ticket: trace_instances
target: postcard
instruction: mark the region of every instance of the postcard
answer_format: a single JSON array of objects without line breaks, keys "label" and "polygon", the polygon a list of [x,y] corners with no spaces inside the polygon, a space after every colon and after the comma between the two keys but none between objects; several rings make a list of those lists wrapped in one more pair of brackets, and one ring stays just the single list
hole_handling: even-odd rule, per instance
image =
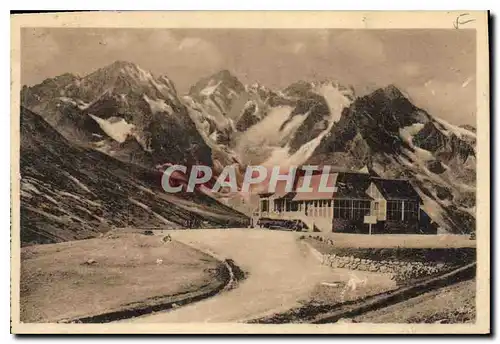
[{"label": "postcard", "polygon": [[23,14],[11,15],[12,126],[11,331],[16,334],[71,333],[178,333],[320,334],[409,333],[486,334],[490,332],[490,201],[488,12],[446,12],[185,12],[107,12]]}]

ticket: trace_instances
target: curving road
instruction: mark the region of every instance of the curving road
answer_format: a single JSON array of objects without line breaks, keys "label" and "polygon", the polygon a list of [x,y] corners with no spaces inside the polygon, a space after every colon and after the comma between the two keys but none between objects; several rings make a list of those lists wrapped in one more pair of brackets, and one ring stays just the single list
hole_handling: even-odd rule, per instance
[{"label": "curving road", "polygon": [[237,265],[249,274],[247,278],[237,288],[202,301],[173,310],[126,320],[125,322],[167,323],[174,322],[240,322],[286,310],[297,305],[297,301],[306,297],[317,283],[338,279],[330,268],[320,265],[319,261],[314,257],[307,246],[297,239],[296,233],[278,231],[243,229],[195,230],[171,231],[172,238],[213,254],[222,259],[233,259]]}]

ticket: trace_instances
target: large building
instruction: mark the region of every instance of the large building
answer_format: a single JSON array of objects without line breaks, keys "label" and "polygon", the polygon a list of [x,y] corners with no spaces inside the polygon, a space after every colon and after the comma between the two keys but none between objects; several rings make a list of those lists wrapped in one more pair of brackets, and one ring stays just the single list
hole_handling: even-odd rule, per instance
[{"label": "large building", "polygon": [[303,175],[297,176],[291,191],[285,191],[285,183],[278,183],[274,192],[261,193],[258,210],[254,215],[253,222],[264,227],[289,227],[311,231],[357,233],[432,233],[433,230],[421,225],[421,199],[408,180],[397,180],[374,177],[368,174],[344,172],[337,172],[326,175],[316,174],[310,177],[309,192],[300,192],[306,179]]}]

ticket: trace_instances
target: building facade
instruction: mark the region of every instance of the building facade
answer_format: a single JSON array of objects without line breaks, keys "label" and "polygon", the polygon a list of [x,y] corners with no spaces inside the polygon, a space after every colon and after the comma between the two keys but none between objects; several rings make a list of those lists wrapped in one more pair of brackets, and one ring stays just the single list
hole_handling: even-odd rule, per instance
[{"label": "building facade", "polygon": [[429,234],[428,230],[420,225],[421,199],[408,180],[393,180],[380,178],[361,173],[338,172],[326,175],[318,174],[311,176],[308,182],[303,175],[297,177],[291,191],[286,192],[284,183],[277,185],[275,192],[260,194],[259,206],[257,211],[254,215],[254,222],[264,227],[288,227],[292,225],[296,229],[300,229],[312,231],[353,233],[416,233]]}]

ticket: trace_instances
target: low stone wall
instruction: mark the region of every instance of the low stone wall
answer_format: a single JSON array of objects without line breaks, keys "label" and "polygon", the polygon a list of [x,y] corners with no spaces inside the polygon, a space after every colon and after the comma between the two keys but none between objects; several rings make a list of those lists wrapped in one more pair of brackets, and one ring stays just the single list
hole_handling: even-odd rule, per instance
[{"label": "low stone wall", "polygon": [[315,252],[316,256],[321,260],[323,264],[335,268],[343,268],[354,270],[387,273],[392,274],[394,279],[399,284],[406,284],[410,283],[414,280],[429,276],[435,276],[460,266],[474,262],[476,253],[474,248],[408,248],[401,247],[387,248],[370,248],[336,247],[334,243],[331,239],[325,239],[319,237],[308,236],[307,240]]},{"label": "low stone wall", "polygon": [[387,260],[380,261],[369,259],[359,258],[352,256],[338,256],[335,254],[323,254],[323,264],[327,265],[333,268],[344,268],[354,270],[387,273],[391,273],[398,284],[404,283],[410,280],[428,276],[436,275],[451,269],[455,265],[444,263],[428,263],[417,261],[413,262],[409,261]]}]

